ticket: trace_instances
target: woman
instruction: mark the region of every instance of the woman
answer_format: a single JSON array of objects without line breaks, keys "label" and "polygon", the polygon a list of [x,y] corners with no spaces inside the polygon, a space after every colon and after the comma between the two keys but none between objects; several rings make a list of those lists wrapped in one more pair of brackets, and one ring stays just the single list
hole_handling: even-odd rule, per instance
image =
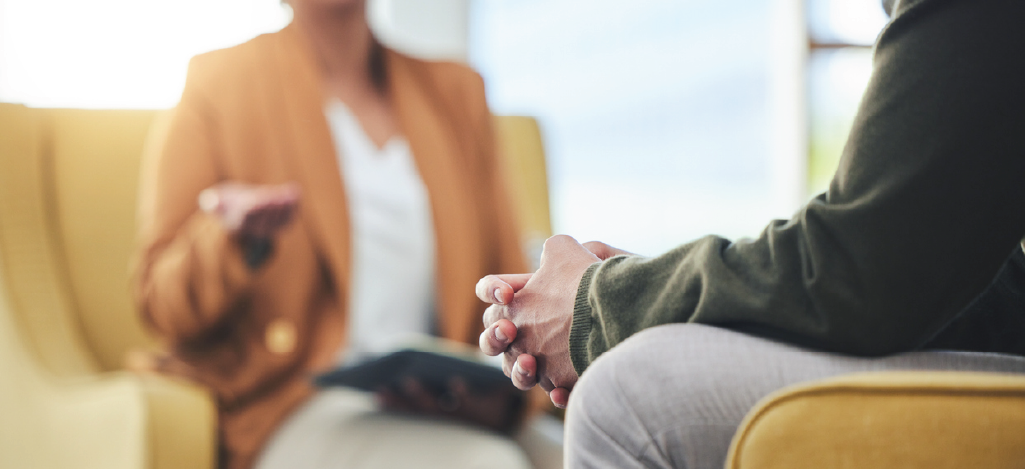
[{"label": "woman", "polygon": [[[472,296],[476,279],[491,271],[517,271],[524,268],[508,201],[502,191],[481,78],[463,65],[417,61],[381,47],[371,36],[360,0],[291,0],[294,22],[278,33],[263,35],[239,46],[198,56],[191,61],[185,90],[167,125],[155,132],[147,156],[140,206],[140,248],[136,270],[136,297],[145,321],[169,344],[170,354],[158,361],[158,369],[203,383],[216,395],[220,416],[222,465],[233,468],[336,465],[427,466],[435,462],[472,462],[483,450],[523,462],[523,455],[506,439],[476,428],[507,429],[517,418],[516,394],[475,395],[462,388],[452,389],[444,406],[414,383],[383,398],[394,407],[454,417],[460,424],[380,413],[364,395],[341,391],[314,391],[308,377],[360,356],[383,352],[410,335],[428,333],[473,344],[481,331],[481,304]],[[410,442],[427,444],[413,452]]]}]

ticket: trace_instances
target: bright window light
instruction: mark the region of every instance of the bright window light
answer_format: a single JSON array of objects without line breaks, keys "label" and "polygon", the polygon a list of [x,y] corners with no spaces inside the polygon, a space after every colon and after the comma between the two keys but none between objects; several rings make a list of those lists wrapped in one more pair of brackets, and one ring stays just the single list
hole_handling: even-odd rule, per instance
[{"label": "bright window light", "polygon": [[883,8],[881,0],[808,0],[810,31],[813,39],[820,42],[860,45],[870,45],[874,43],[877,36],[888,21],[888,17]]},{"label": "bright window light", "polygon": [[[736,2],[703,2],[672,0],[487,0],[472,4],[469,61],[482,72],[489,88],[489,102],[497,113],[537,116],[541,124],[548,158],[554,230],[586,240],[597,239],[640,254],[654,255],[703,235],[714,233],[734,237],[757,235],[772,218],[788,218],[802,201],[804,187],[782,187],[796,194],[790,198],[775,197],[780,184],[799,185],[804,148],[796,148],[797,170],[774,155],[774,124],[782,119],[774,108],[773,83],[778,68],[790,62],[774,60],[774,9],[794,2],[743,0]],[[803,60],[801,55],[784,82],[797,84],[795,96],[785,104],[799,109]],[[797,4],[790,29],[797,34],[794,46],[802,55],[806,45]],[[806,139],[801,126],[796,139]]]},{"label": "bright window light", "polygon": [[809,190],[812,195],[826,190],[838,165],[858,108],[872,74],[872,50],[853,48],[842,49],[817,51],[810,56],[809,67],[810,123]]},{"label": "bright window light", "polygon": [[173,106],[180,97],[189,58],[200,53],[241,43],[261,33],[277,30],[287,24],[290,12],[277,0],[183,0],[167,1],[145,0],[0,0],[0,101],[20,103],[36,107],[111,108],[163,108]]}]

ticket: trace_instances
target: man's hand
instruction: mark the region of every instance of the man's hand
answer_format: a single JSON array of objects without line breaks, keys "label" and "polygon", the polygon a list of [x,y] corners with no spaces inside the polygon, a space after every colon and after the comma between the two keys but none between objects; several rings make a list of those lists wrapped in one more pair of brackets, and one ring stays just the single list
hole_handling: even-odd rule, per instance
[{"label": "man's hand", "polygon": [[504,354],[503,369],[519,389],[527,389],[539,383],[558,407],[565,407],[569,393],[578,377],[569,358],[568,341],[577,289],[584,272],[593,263],[612,256],[628,253],[594,241],[583,247],[569,236],[559,235],[546,240],[539,269],[535,274],[489,275],[477,283],[476,292],[481,300],[492,304],[484,314],[485,329],[480,338],[481,350],[490,355]]},{"label": "man's hand", "polygon": [[199,205],[202,210],[218,218],[227,231],[241,240],[251,240],[270,239],[280,230],[290,223],[294,215],[299,200],[300,192],[295,184],[271,185],[256,185],[228,182],[213,186],[201,192],[199,196]]}]

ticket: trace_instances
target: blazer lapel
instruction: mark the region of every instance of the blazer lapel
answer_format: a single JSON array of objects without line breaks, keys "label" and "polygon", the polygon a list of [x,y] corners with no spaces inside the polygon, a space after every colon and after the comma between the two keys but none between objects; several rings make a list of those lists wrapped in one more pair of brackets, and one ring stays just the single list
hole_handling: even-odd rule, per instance
[{"label": "blazer lapel", "polygon": [[417,165],[431,199],[436,242],[439,332],[442,336],[461,341],[467,339],[467,324],[473,325],[464,316],[474,311],[472,289],[477,280],[481,237],[466,179],[470,174],[459,164],[460,148],[452,117],[448,115],[424,70],[419,70],[425,65],[388,50],[388,74],[393,103],[401,128],[409,143]]},{"label": "blazer lapel", "polygon": [[325,256],[333,275],[333,281],[343,311],[347,309],[350,269],[350,245],[349,222],[345,191],[342,185],[342,177],[331,132],[324,113],[324,99],[317,64],[311,49],[295,25],[289,25],[280,33],[274,53],[274,71],[281,80],[284,115],[280,121],[289,150],[285,154],[293,174],[303,191],[300,204],[301,218],[313,238],[313,242]]}]

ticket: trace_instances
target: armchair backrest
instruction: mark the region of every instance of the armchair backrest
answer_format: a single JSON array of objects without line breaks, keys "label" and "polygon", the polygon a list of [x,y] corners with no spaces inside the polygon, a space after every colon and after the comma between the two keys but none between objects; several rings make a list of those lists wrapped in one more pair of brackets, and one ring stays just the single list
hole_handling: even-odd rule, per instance
[{"label": "armchair backrest", "polygon": [[552,235],[552,227],[550,215],[546,160],[540,127],[534,118],[523,116],[499,116],[495,118],[496,137],[500,156],[505,164],[507,186],[516,208],[518,221],[522,230],[521,237],[525,253],[534,263],[536,269],[544,240]]},{"label": "armchair backrest", "polygon": [[8,296],[13,304],[14,322],[45,367],[58,374],[120,369],[126,349],[151,345],[135,314],[129,296],[128,269],[135,231],[135,206],[140,157],[144,140],[156,111],[118,111],[33,109],[18,105],[0,104],[0,252]]}]

